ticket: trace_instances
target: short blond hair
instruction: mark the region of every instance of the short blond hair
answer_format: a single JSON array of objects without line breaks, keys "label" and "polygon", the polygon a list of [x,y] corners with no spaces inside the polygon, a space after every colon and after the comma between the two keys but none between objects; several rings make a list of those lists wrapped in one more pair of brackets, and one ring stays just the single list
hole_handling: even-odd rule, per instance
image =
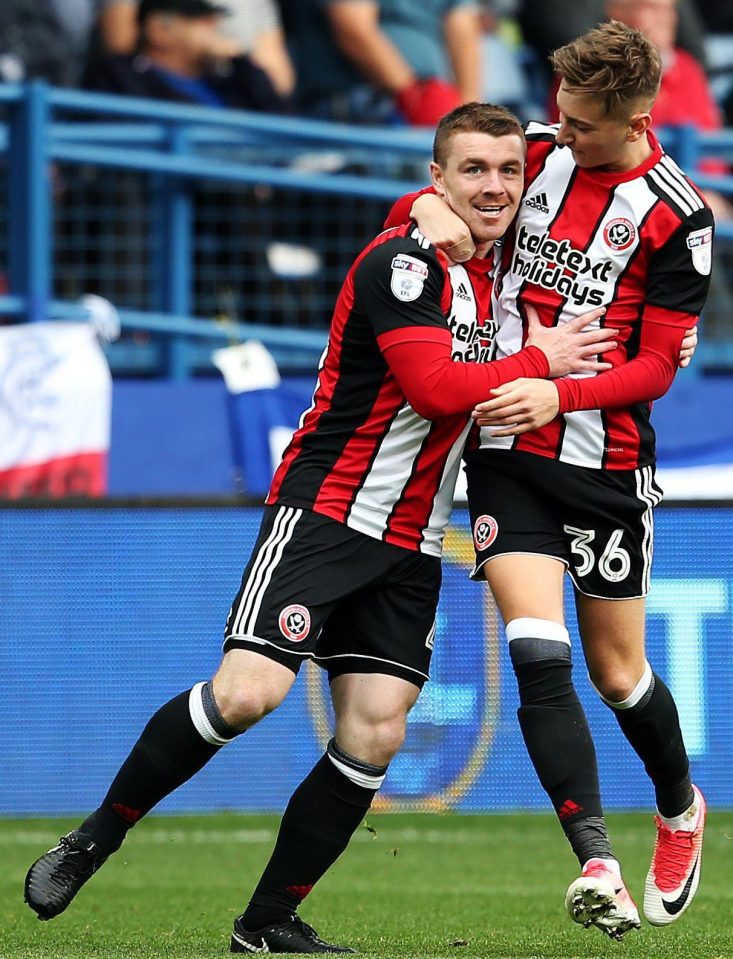
[{"label": "short blond hair", "polygon": [[657,48],[642,32],[617,21],[610,21],[590,30],[574,41],[556,50],[550,57],[552,67],[570,91],[579,95],[602,98],[608,115],[622,115],[633,105],[640,101],[649,109],[658,93],[662,72],[661,56]]}]

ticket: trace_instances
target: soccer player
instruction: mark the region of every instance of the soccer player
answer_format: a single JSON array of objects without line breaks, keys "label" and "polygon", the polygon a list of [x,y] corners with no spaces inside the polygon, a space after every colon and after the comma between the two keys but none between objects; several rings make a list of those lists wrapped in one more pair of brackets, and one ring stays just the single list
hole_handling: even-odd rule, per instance
[{"label": "soccer player", "polygon": [[[521,346],[532,306],[547,326],[569,322],[591,304],[607,307],[603,321],[620,330],[618,348],[608,355],[614,369],[598,376],[583,374],[552,382],[510,384],[495,390],[493,399],[479,406],[480,441],[467,455],[468,494],[476,554],[475,575],[487,578],[503,618],[520,696],[519,721],[531,759],[581,865],[582,875],[567,889],[566,906],[575,922],[598,927],[616,939],[639,925],[638,911],[622,880],[603,818],[593,740],[572,682],[570,643],[563,612],[564,571],[572,578],[583,649],[592,682],[643,763],[655,789],[657,839],[644,890],[644,913],[650,924],[665,925],[678,919],[691,903],[699,882],[705,801],[692,783],[675,703],[666,685],[646,660],[644,648],[645,596],[648,592],[653,544],[652,510],[662,497],[654,477],[654,434],[649,421],[651,401],[665,393],[674,377],[681,340],[702,309],[710,280],[713,217],[700,192],[663,151],[650,129],[650,109],[660,84],[660,53],[642,33],[611,21],[553,53],[552,65],[562,80],[557,97],[560,126],[529,124],[525,197],[515,222],[513,243],[506,242],[497,289],[497,355],[508,356]],[[391,217],[400,220],[411,207],[422,231],[440,246],[471,241],[438,197],[413,195],[399,202]]]},{"label": "soccer player", "polygon": [[477,254],[467,264],[451,267],[411,224],[383,232],[364,250],[350,269],[338,298],[312,404],[284,454],[269,493],[260,532],[225,626],[224,657],[214,678],[176,696],[151,718],[96,811],[32,865],[26,878],[25,898],[42,920],[61,914],[87,879],[120,847],[128,831],[163,798],[199,771],[224,746],[278,706],[289,691],[304,660],[310,657],[327,669],[336,719],[335,735],[325,753],[293,795],[284,814],[273,853],[244,913],[233,922],[232,952],[352,952],[324,941],[296,913],[301,900],[342,852],[369,807],[404,736],[407,714],[428,677],[439,588],[441,547],[472,408],[495,386],[513,379],[605,369],[597,356],[613,346],[610,329],[582,329],[600,316],[600,309],[552,331],[532,322],[528,345],[511,358],[485,363],[491,351],[490,301],[495,242],[508,229],[521,199],[526,146],[518,120],[502,108],[474,104],[447,115],[437,129],[431,169],[434,185],[469,226]]}]

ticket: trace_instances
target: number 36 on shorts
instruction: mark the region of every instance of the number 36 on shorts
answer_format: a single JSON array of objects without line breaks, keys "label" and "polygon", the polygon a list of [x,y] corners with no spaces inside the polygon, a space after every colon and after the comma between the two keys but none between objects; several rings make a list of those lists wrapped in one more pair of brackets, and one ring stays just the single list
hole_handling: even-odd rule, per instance
[{"label": "number 36 on shorts", "polygon": [[581,529],[564,524],[563,530],[571,537],[570,550],[577,559],[573,564],[577,578],[588,576],[596,567],[601,576],[610,583],[622,582],[629,574],[631,569],[631,559],[629,553],[621,544],[625,531],[619,528],[612,531],[605,543],[600,540],[595,529]]}]

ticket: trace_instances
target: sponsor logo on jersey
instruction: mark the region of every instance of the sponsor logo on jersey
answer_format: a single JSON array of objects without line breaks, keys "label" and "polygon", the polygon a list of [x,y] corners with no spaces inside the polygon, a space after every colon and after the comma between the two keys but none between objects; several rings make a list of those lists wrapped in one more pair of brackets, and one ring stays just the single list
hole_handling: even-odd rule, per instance
[{"label": "sponsor logo on jersey", "polygon": [[455,296],[460,299],[471,302],[471,296],[468,291],[464,283],[461,282],[458,287],[455,291]]},{"label": "sponsor logo on jersey", "polygon": [[525,199],[525,205],[538,211],[546,214],[549,213],[549,208],[546,193],[542,192]]},{"label": "sponsor logo on jersey", "polygon": [[518,231],[514,256],[511,268],[512,272],[529,282],[557,292],[577,306],[593,307],[602,305],[605,290],[600,286],[608,281],[614,265],[611,259],[594,260],[585,253],[572,247],[568,239],[558,240],[550,238],[548,233],[531,233],[523,224]]},{"label": "sponsor logo on jersey", "polygon": [[498,329],[498,321],[487,318],[484,325],[479,325],[475,319],[468,321],[461,319],[452,314],[447,321],[453,336],[452,353],[453,362],[488,362],[492,360],[494,343]]},{"label": "sponsor logo on jersey", "polygon": [[691,232],[687,238],[686,243],[691,252],[692,260],[693,265],[697,272],[705,276],[709,275],[711,271],[712,261],[712,238],[713,234],[712,227],[704,227],[706,228]]},{"label": "sponsor logo on jersey", "polygon": [[404,302],[410,302],[416,300],[422,292],[425,280],[428,276],[429,272],[427,265],[421,260],[406,254],[402,254],[394,257],[391,263],[391,276],[390,287],[395,297]]},{"label": "sponsor logo on jersey", "polygon": [[299,604],[292,604],[285,607],[280,613],[278,619],[278,626],[283,636],[287,639],[293,642],[300,642],[306,639],[310,631],[311,623],[311,618],[309,610],[305,607]]},{"label": "sponsor logo on jersey", "polygon": [[623,217],[619,217],[611,220],[605,225],[603,232],[603,236],[605,243],[615,251],[622,251],[630,247],[636,238],[636,229],[633,223],[629,220]]},{"label": "sponsor logo on jersey", "polygon": [[474,523],[474,544],[477,551],[482,551],[488,548],[495,540],[498,534],[498,524],[495,518],[489,515],[480,515]]}]

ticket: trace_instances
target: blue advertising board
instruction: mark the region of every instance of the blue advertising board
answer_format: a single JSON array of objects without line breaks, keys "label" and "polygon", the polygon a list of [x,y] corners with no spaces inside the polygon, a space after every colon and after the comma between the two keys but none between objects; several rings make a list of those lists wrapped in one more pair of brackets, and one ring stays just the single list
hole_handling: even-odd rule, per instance
[{"label": "blue advertising board", "polygon": [[[0,815],[76,814],[96,806],[150,714],[166,699],[210,676],[218,661],[223,625],[259,524],[260,510],[234,507],[100,507],[92,508],[17,508],[0,510],[0,666],[2,670],[0,773]],[[486,587],[467,580],[471,549],[466,513],[458,510],[447,538],[443,586],[431,679],[411,714],[406,744],[392,764],[378,803],[384,809],[466,810],[545,809],[548,805],[526,756],[516,721],[517,695],[503,634]],[[676,696],[695,777],[714,806],[733,807],[733,658],[733,507],[659,509],[657,515],[655,562],[647,632],[648,657]],[[327,684],[317,667],[306,667],[284,706],[220,753],[202,773],[159,806],[161,811],[282,810],[293,788],[318,758],[331,732]],[[575,679],[596,738],[604,802],[608,808],[644,808],[652,806],[652,791],[639,762],[587,680],[575,628],[571,592],[568,587],[568,618],[574,641]]]}]

